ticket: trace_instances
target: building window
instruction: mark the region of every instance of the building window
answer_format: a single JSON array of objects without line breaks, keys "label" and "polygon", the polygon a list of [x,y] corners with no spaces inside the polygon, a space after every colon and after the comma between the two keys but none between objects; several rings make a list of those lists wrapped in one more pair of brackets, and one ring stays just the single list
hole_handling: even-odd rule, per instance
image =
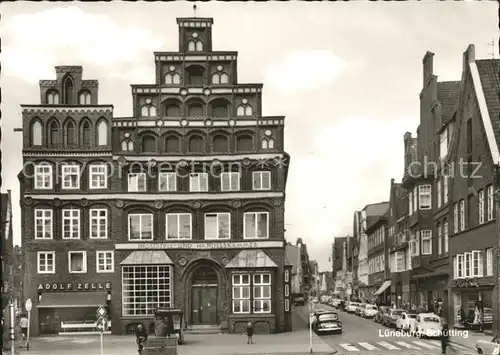
[{"label": "building window", "polygon": [[457,272],[457,278],[463,278],[465,274],[464,271],[464,254],[458,254],[457,256],[456,254]]},{"label": "building window", "polygon": [[32,123],[30,132],[31,144],[33,146],[41,146],[42,144],[42,126],[41,122],[37,119]]},{"label": "building window", "polygon": [[190,213],[171,213],[166,215],[166,232],[167,234],[166,239],[192,239],[192,217]]},{"label": "building window", "polygon": [[253,274],[253,294],[254,298],[253,303],[253,313],[271,313],[271,274],[265,274]]},{"label": "building window", "polygon": [[68,252],[68,261],[69,273],[86,273],[87,271],[87,258],[86,251],[72,251]]},{"label": "building window", "polygon": [[419,209],[422,210],[430,210],[432,206],[432,205],[431,185],[422,185],[418,187],[419,195],[418,194],[419,202]]},{"label": "building window", "polygon": [[484,190],[480,190],[478,193],[478,206],[479,220],[479,224],[481,224],[485,222],[485,213],[484,209],[485,205],[484,196]]},{"label": "building window", "polygon": [[107,217],[107,209],[90,209],[89,213],[90,223],[90,239],[107,239],[108,222]]},{"label": "building window", "polygon": [[168,135],[170,136],[165,137],[165,151],[168,153],[176,153],[180,152],[180,139],[176,136],[172,135]]},{"label": "building window", "polygon": [[193,103],[188,106],[188,116],[191,117],[202,117],[204,114],[204,110],[202,105],[198,103]]},{"label": "building window", "polygon": [[263,138],[261,142],[261,148],[264,149],[274,149],[274,139],[270,138]]},{"label": "building window", "polygon": [[253,111],[251,106],[247,104],[243,105],[239,105],[237,108],[237,116],[252,116]]},{"label": "building window", "polygon": [[289,282],[289,272],[290,274],[289,270],[285,270],[285,274],[284,279],[285,282]]},{"label": "building window", "polygon": [[447,253],[449,249],[449,228],[448,221],[445,219],[443,223],[443,237],[444,245],[443,249],[444,253]]},{"label": "building window", "polygon": [[190,174],[190,191],[193,192],[204,192],[208,191],[208,174],[206,173],[193,173],[195,174]]},{"label": "building window", "polygon": [[237,137],[237,151],[252,151],[253,149],[253,140],[252,136],[248,135],[242,135]]},{"label": "building window", "polygon": [[229,150],[229,142],[228,138],[224,135],[218,135],[214,136],[212,142],[212,151],[215,152],[228,152]]},{"label": "building window", "polygon": [[37,252],[37,270],[38,274],[55,274],[55,252],[51,251],[52,252]]},{"label": "building window", "polygon": [[257,171],[252,173],[253,181],[253,189],[256,190],[270,190],[271,188],[271,172],[267,171]]},{"label": "building window", "polygon": [[227,172],[225,173],[221,173],[221,191],[238,191],[240,188],[240,174],[237,172]]},{"label": "building window", "polygon": [[204,150],[204,140],[201,136],[197,135],[194,135],[189,138],[189,152],[194,153],[202,153]]},{"label": "building window", "polygon": [[84,91],[80,93],[79,97],[79,101],[80,105],[90,105],[91,103],[91,96],[90,92],[86,91]]},{"label": "building window", "polygon": [[[175,84],[180,84],[180,76],[178,73],[174,72],[167,72],[169,73],[165,74],[165,84],[172,84],[177,85]],[[175,68],[174,69],[175,71]]]},{"label": "building window", "polygon": [[205,239],[209,240],[218,239],[230,239],[230,233],[231,235],[230,226],[230,213],[206,213],[205,216]]},{"label": "building window", "polygon": [[199,40],[190,40],[188,43],[188,51],[192,52],[197,51],[195,52],[199,52],[203,51],[203,43]]},{"label": "building window", "polygon": [[60,144],[60,138],[59,125],[56,120],[52,120],[50,124],[49,125],[48,135],[49,139],[49,145],[52,146],[56,146]]},{"label": "building window", "polygon": [[90,189],[103,189],[107,188],[107,165],[105,164],[101,164],[97,165],[91,165],[89,171]]},{"label": "building window", "polygon": [[68,105],[72,105],[73,103],[73,90],[74,88],[73,81],[70,75],[67,75],[64,81],[63,88],[63,90],[64,104]]},{"label": "building window", "polygon": [[66,142],[66,146],[74,146],[76,143],[76,129],[74,121],[70,119],[68,119],[66,124],[65,125],[65,129],[66,139],[65,144]]},{"label": "building window", "polygon": [[170,104],[165,107],[165,115],[168,117],[179,117],[181,116],[180,112],[180,108],[179,105],[175,104]]},{"label": "building window", "polygon": [[421,255],[420,254],[419,232],[416,232],[410,241],[410,249],[411,255],[412,257]]},{"label": "building window", "polygon": [[79,189],[80,187],[80,166],[78,165],[62,165],[61,170],[62,168],[62,180],[63,184],[62,188],[65,189]]},{"label": "building window", "polygon": [[53,91],[49,91],[47,95],[47,101],[49,105],[58,105],[59,103],[59,96],[58,92]]},{"label": "building window", "polygon": [[465,201],[463,200],[461,200],[459,204],[459,208],[460,224],[459,230],[461,231],[465,230]]},{"label": "building window", "polygon": [[464,272],[464,277],[467,278],[472,276],[472,253],[469,252],[464,254],[465,263]]},{"label": "building window", "polygon": [[87,120],[89,119],[85,119],[81,125],[80,127],[81,131],[80,133],[81,135],[81,143],[82,145],[87,147],[91,145],[91,126],[89,121]]},{"label": "building window", "polygon": [[409,211],[409,215],[412,215],[413,213],[413,192],[409,192],[408,199],[409,207],[408,205]]},{"label": "building window", "polygon": [[35,239],[53,239],[53,211],[49,209],[35,209],[34,213],[35,219]]},{"label": "building window", "polygon": [[487,189],[487,220],[489,221],[493,220],[494,206],[493,191],[493,187],[491,184]]},{"label": "building window", "polygon": [[453,229],[454,233],[458,233],[459,229],[459,213],[458,209],[459,209],[458,203],[454,203],[453,208]]},{"label": "building window", "polygon": [[472,277],[483,277],[483,262],[484,264],[482,251],[472,251]]},{"label": "building window", "polygon": [[96,272],[101,273],[114,272],[114,252],[112,251],[97,251],[96,256],[96,266],[97,264]]},{"label": "building window", "polygon": [[142,137],[141,151],[144,153],[153,153],[157,151],[156,144],[156,137],[149,135],[145,135],[147,136]]},{"label": "building window", "polygon": [[146,104],[141,107],[141,116],[144,117],[154,117],[157,115],[156,112],[156,108],[154,105],[150,104]]},{"label": "building window", "polygon": [[173,294],[171,265],[138,265],[136,266],[123,266],[122,271],[122,302],[123,308],[122,310],[123,316],[153,316],[155,312],[158,308],[167,308],[172,307],[172,294]]},{"label": "building window", "polygon": [[284,288],[285,292],[285,297],[289,297],[289,285],[285,285],[285,290]]},{"label": "building window", "polygon": [[246,314],[250,313],[250,274],[238,274],[236,275],[232,275],[232,312],[236,314],[246,313]]},{"label": "building window", "polygon": [[287,313],[290,309],[290,304],[289,299],[285,299],[285,310]]},{"label": "building window", "polygon": [[244,239],[265,239],[269,238],[269,212],[249,212],[244,214]]},{"label": "building window", "polygon": [[106,121],[102,119],[98,124],[97,127],[97,142],[98,146],[106,146],[108,143],[108,125]]},{"label": "building window", "polygon": [[448,183],[449,181],[449,177],[444,177],[443,180],[443,200],[444,204],[447,204],[449,200],[449,187]]},{"label": "building window", "polygon": [[129,214],[128,219],[128,228],[129,240],[139,240],[137,241],[146,240],[153,240],[153,214]]},{"label": "building window", "polygon": [[133,151],[134,149],[134,144],[132,140],[130,139],[124,139],[121,143],[121,147],[122,151]]},{"label": "building window", "polygon": [[177,190],[176,184],[177,180],[177,176],[176,173],[168,172],[160,172],[158,182],[158,187],[159,191],[172,192]]},{"label": "building window", "polygon": [[493,276],[493,248],[489,248],[487,249],[486,250],[486,276]]},{"label": "building window", "polygon": [[447,127],[440,135],[440,148],[439,155],[441,160],[443,160],[446,156],[448,153],[448,134]]},{"label": "building window", "polygon": [[431,255],[432,253],[432,231],[430,230],[423,230],[421,231],[422,255]]},{"label": "building window", "polygon": [[212,76],[212,83],[215,84],[227,84],[228,82],[228,75],[225,73],[214,73]]},{"label": "building window", "polygon": [[128,176],[128,191],[131,192],[142,192],[146,191],[146,173],[129,173]]},{"label": "building window", "polygon": [[53,177],[52,166],[47,164],[42,164],[38,165],[35,165],[34,169],[35,171],[35,189],[52,189],[53,187]]},{"label": "building window", "polygon": [[442,204],[442,180],[440,179],[439,178],[436,182],[437,191],[436,196],[437,194],[437,207],[440,208]]},{"label": "building window", "polygon": [[63,239],[80,239],[80,210],[76,209],[62,209],[63,233]]},{"label": "building window", "polygon": [[405,270],[405,264],[406,266],[405,257],[405,253],[403,252],[396,252],[395,256],[396,258],[396,272],[401,272]]},{"label": "building window", "polygon": [[414,214],[418,209],[418,188],[416,185],[413,190],[413,208]]},{"label": "building window", "polygon": [[438,255],[441,255],[442,253],[443,239],[442,241],[443,236],[442,232],[441,225],[440,223],[437,223],[437,228],[436,226],[438,238],[437,239]]},{"label": "building window", "polygon": [[226,100],[218,99],[220,100],[215,100],[211,102],[210,106],[211,110],[211,116],[213,117],[220,118],[224,118],[229,116],[229,104]]}]

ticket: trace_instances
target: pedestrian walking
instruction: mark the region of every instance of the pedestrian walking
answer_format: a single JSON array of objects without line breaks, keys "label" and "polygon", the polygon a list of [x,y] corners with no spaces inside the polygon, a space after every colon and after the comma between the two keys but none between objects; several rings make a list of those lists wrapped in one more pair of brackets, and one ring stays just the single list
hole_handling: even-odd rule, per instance
[{"label": "pedestrian walking", "polygon": [[446,355],[447,348],[449,344],[449,327],[448,322],[443,317],[441,320],[441,332],[440,336],[442,352],[442,355]]},{"label": "pedestrian walking", "polygon": [[247,338],[247,344],[253,344],[253,339],[254,327],[252,322],[250,320],[247,324],[247,328],[246,328],[248,340]]},{"label": "pedestrian walking", "polygon": [[28,319],[25,314],[23,314],[20,319],[20,327],[23,340],[25,342],[25,346],[26,345],[28,329],[29,324],[28,323]]},{"label": "pedestrian walking", "polygon": [[142,355],[142,352],[144,348],[144,342],[147,340],[148,336],[147,332],[143,325],[142,324],[138,324],[136,328],[136,340],[138,347],[138,351],[139,355]]}]

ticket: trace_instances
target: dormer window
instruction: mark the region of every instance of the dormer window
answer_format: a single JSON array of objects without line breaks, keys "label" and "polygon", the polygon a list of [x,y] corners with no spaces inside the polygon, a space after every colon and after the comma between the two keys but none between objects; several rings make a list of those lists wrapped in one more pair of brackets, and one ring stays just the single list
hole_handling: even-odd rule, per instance
[{"label": "dormer window", "polygon": [[47,93],[47,103],[50,105],[58,105],[59,103],[59,93],[56,91],[52,90]]},{"label": "dormer window", "polygon": [[81,92],[79,96],[79,101],[80,105],[90,105],[91,103],[91,96],[90,92],[85,90],[86,91]]},{"label": "dormer window", "polygon": [[165,84],[180,84],[180,75],[176,72],[176,68],[175,66],[171,66],[168,69],[168,71],[165,75]]},{"label": "dormer window", "polygon": [[252,107],[248,104],[248,100],[247,99],[243,99],[242,102],[242,104],[237,107],[237,116],[251,116],[252,114]]},{"label": "dormer window", "polygon": [[219,65],[217,68],[217,72],[212,75],[212,84],[227,84],[228,82],[228,74],[224,72],[223,71],[223,66]]},{"label": "dormer window", "polygon": [[142,106],[141,111],[141,116],[144,117],[152,117],[156,116],[156,107],[152,104],[152,100],[148,98],[148,99],[145,100],[145,105]]}]

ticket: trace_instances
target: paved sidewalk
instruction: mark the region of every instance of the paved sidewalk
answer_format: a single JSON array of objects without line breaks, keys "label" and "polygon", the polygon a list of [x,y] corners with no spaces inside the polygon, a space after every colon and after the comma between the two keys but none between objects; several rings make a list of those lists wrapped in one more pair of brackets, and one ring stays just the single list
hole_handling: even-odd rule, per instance
[{"label": "paved sidewalk", "polygon": [[[472,331],[466,331],[463,331],[463,334],[458,334],[450,338],[450,343],[452,347],[454,342],[459,345],[465,346],[475,351],[476,347],[476,342],[479,340],[491,341],[493,337],[492,335],[485,334]],[[459,331],[458,329],[454,331]]]}]

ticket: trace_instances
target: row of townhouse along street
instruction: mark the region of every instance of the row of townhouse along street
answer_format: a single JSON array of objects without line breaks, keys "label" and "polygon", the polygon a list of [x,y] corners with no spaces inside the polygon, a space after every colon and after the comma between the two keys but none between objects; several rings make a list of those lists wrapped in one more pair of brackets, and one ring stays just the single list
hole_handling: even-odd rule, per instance
[{"label": "row of townhouse along street", "polygon": [[57,333],[63,328],[95,318],[96,306],[107,305],[111,334],[133,333],[138,322],[151,329],[155,310],[160,307],[177,307],[183,310],[188,327],[210,326],[240,333],[251,319],[257,332],[282,332],[291,330],[291,265],[285,256],[284,221],[284,201],[289,159],[284,149],[284,116],[263,116],[261,109],[262,84],[238,84],[237,52],[212,50],[212,18],[178,18],[179,44],[178,52],[154,52],[156,80],[154,84],[132,85],[132,117],[113,117],[113,105],[99,103],[99,81],[85,78],[82,66],[56,66],[56,80],[40,80],[40,104],[22,104],[24,169],[20,174],[22,221],[22,244],[25,249],[25,273],[24,296],[33,300],[32,335]]},{"label": "row of townhouse along street", "polygon": [[500,131],[500,59],[475,59],[474,45],[470,45],[463,55],[463,71],[456,81],[439,81],[433,70],[434,53],[427,52],[423,59],[423,85],[420,95],[420,123],[416,129],[416,137],[408,132],[404,134],[404,169],[400,182],[390,180],[388,200],[367,205],[354,213],[353,235],[338,240],[333,247],[337,260],[335,266],[337,273],[336,288],[342,296],[363,299],[400,307],[421,307],[443,313],[455,327],[461,327],[461,314],[471,323],[475,321],[477,310],[481,312],[486,328],[491,327],[492,318],[497,319],[499,310],[495,278],[498,273],[498,258],[495,201],[495,177],[497,165],[500,161],[499,151]]}]

